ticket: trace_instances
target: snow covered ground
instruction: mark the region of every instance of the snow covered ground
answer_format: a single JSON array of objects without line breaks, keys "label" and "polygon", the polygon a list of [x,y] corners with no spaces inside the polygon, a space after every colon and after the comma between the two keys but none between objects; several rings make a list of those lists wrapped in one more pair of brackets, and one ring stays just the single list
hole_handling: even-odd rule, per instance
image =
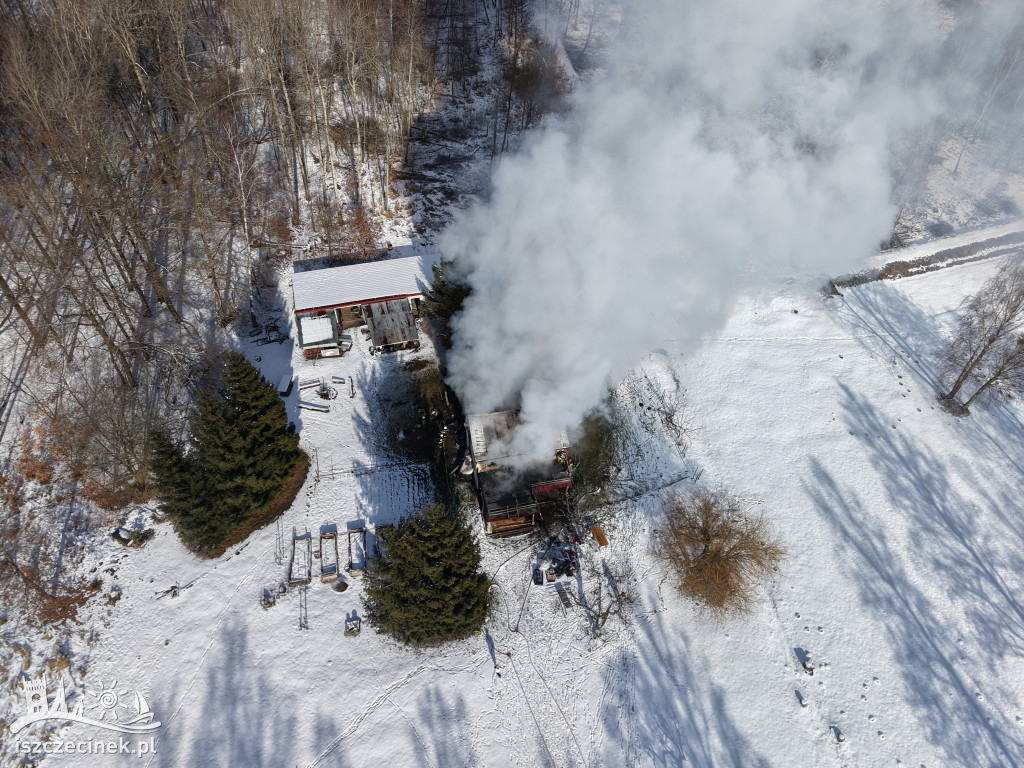
[{"label": "snow covered ground", "polygon": [[[690,404],[703,415],[698,452],[708,473],[765,502],[791,552],[758,619],[743,623],[744,641],[727,641],[710,651],[709,669],[729,668],[726,701],[750,751],[739,762],[876,765],[1016,765],[1022,761],[1021,605],[1017,597],[1021,580],[1022,408],[995,403],[962,420],[947,417],[935,404],[933,352],[960,299],[993,273],[998,265],[992,262],[895,282],[873,283],[848,291],[844,299],[822,300],[784,289],[763,294],[740,307],[724,333],[687,364]],[[811,651],[820,671],[808,678],[794,663],[796,647]],[[794,688],[808,697],[808,710],[793,714]],[[828,725],[838,726],[847,738],[841,746],[828,736]]]},{"label": "snow covered ground", "polygon": [[[297,377],[345,377],[327,414],[297,408],[312,390],[288,396],[288,409],[320,465],[286,516],[216,562],[198,560],[182,548],[166,522],[142,550],[125,550],[106,538],[95,552],[108,594],[116,584],[122,596],[113,606],[94,607],[86,686],[142,691],[161,726],[155,733],[156,756],[49,756],[53,765],[558,766],[1016,765],[1024,762],[1024,609],[1020,601],[1024,523],[1019,517],[1024,471],[1024,410],[1019,403],[992,403],[959,420],[936,408],[932,356],[961,299],[994,273],[998,262],[988,260],[898,281],[868,283],[826,300],[815,287],[783,282],[740,300],[723,332],[684,360],[669,340],[618,388],[637,450],[624,458],[620,474],[636,489],[614,507],[607,551],[584,547],[581,579],[563,582],[568,590],[593,589],[593,565],[607,564],[636,599],[628,625],[611,620],[602,639],[589,638],[580,608],[564,609],[553,587],[531,585],[530,572],[539,547],[524,539],[482,542],[486,570],[496,578],[494,609],[483,635],[435,650],[411,652],[364,625],[358,637],[344,637],[345,620],[362,615],[360,576],[342,593],[314,578],[307,588],[293,586],[265,610],[259,599],[285,579],[291,536],[337,524],[342,570],[348,563],[346,528],[390,522],[422,505],[430,494],[426,468],[406,465],[390,453],[380,421],[403,360],[432,351],[370,357],[361,343],[341,359],[307,362],[287,344],[248,348],[274,382],[291,367]],[[703,483],[726,486],[764,511],[787,548],[787,558],[750,615],[716,624],[674,594],[669,575],[648,549],[666,491],[699,474]],[[658,408],[680,402],[691,429],[683,442]],[[57,729],[53,739],[107,738],[105,733],[74,723]],[[806,653],[816,668],[810,677],[799,664]],[[18,734],[25,742],[38,738],[42,727]]]}]

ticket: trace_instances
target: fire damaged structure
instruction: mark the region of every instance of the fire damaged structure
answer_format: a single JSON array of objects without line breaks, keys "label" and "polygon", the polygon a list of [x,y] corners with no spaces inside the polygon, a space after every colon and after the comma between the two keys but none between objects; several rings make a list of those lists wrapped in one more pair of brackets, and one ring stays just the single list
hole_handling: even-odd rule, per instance
[{"label": "fire damaged structure", "polygon": [[470,414],[466,416],[468,454],[463,472],[472,475],[472,481],[481,509],[486,535],[490,537],[503,537],[529,532],[543,516],[565,505],[567,492],[571,485],[572,462],[568,454],[568,440],[564,432],[552,450],[552,462],[524,469],[511,467],[513,456],[507,453],[508,441],[511,433],[520,422],[516,411],[503,411],[486,414]]}]

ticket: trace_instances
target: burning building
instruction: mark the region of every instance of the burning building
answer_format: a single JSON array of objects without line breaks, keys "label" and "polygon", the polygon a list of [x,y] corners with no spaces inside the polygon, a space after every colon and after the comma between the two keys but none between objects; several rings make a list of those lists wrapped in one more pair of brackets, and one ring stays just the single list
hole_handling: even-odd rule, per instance
[{"label": "burning building", "polygon": [[566,503],[566,494],[571,485],[572,464],[567,452],[568,440],[564,432],[552,450],[551,464],[536,465],[525,469],[515,466],[515,457],[507,453],[511,433],[520,422],[517,411],[503,411],[488,414],[468,414],[466,421],[469,454],[463,472],[472,475],[473,484],[480,504],[486,535],[493,537],[509,536],[530,531],[545,512],[551,512]]}]

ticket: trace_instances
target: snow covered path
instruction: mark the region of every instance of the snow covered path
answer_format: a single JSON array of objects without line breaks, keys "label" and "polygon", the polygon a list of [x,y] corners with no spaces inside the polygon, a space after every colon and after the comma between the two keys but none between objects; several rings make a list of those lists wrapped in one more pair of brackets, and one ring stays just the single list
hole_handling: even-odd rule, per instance
[{"label": "snow covered path", "polygon": [[[564,610],[554,589],[528,580],[536,551],[521,540],[483,543],[486,568],[496,573],[495,607],[484,635],[434,651],[409,652],[365,627],[358,638],[343,637],[344,620],[361,612],[359,577],[341,594],[314,578],[306,593],[309,630],[299,630],[300,591],[293,587],[266,611],[258,605],[263,589],[277,586],[286,566],[275,561],[279,532],[269,527],[217,562],[198,561],[182,549],[166,524],[142,551],[108,548],[103,567],[113,565],[123,595],[92,647],[89,678],[143,690],[161,725],[154,759],[104,757],[104,764],[168,766],[271,765],[340,766],[745,766],[1024,765],[1024,629],[1021,494],[1024,478],[1024,413],[1019,402],[989,405],[958,421],[935,407],[933,352],[960,299],[993,273],[998,264],[981,262],[895,282],[870,283],[831,300],[794,285],[778,285],[741,300],[722,334],[685,359],[670,352],[655,354],[620,387],[637,447],[622,469],[635,491],[618,507],[604,561],[631,574],[635,614],[630,626],[610,625],[604,641],[588,640],[579,608]],[[765,510],[789,553],[752,614],[720,624],[710,623],[674,594],[668,575],[647,549],[660,515],[662,493],[699,469],[704,483],[723,484]],[[426,501],[425,470],[388,463],[367,392],[387,390],[385,369],[401,361],[358,354],[318,364],[315,375],[356,377],[356,397],[332,400],[330,414],[300,412],[303,440],[336,475],[308,485],[282,522],[283,537],[337,522],[342,565],[347,564],[346,525],[389,521]],[[679,401],[693,427],[686,455],[661,406]],[[264,363],[308,374],[305,362],[284,353]],[[52,757],[53,764],[96,765],[99,758]],[[173,583],[181,584],[180,597],[156,596]],[[810,677],[799,663],[807,653],[816,670]],[[596,551],[584,550],[584,561],[601,566]],[[590,588],[586,576],[566,589]]]},{"label": "snow covered path", "polygon": [[932,255],[941,251],[968,246],[985,241],[1021,232],[1024,228],[1024,219],[1010,219],[999,224],[961,232],[947,237],[931,238],[896,249],[878,253],[868,261],[869,266],[879,268],[895,260],[910,261]]}]

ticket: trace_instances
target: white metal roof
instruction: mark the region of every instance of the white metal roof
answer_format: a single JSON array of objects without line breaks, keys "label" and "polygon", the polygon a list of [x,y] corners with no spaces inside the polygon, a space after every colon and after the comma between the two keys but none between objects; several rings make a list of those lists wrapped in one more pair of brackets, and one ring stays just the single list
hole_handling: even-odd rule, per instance
[{"label": "white metal roof", "polygon": [[333,327],[329,317],[323,316],[318,317],[299,317],[301,337],[303,346],[308,346],[324,342],[335,343]]},{"label": "white metal roof", "polygon": [[432,264],[438,260],[436,253],[293,273],[292,284],[295,313],[321,308],[367,303],[385,298],[408,297],[422,294],[433,282]]}]

